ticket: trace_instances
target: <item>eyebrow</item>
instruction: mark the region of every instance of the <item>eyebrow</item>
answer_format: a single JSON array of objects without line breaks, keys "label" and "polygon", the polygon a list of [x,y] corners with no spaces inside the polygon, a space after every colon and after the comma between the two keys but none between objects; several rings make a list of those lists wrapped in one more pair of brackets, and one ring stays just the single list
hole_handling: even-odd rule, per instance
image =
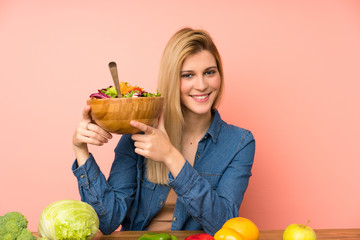
[{"label": "eyebrow", "polygon": [[[208,70],[216,68],[217,70],[217,66],[209,66],[211,67],[206,67],[208,68],[204,69],[204,72],[208,71]],[[180,71],[181,74],[191,72],[195,72],[192,70],[183,70],[185,71]]]}]

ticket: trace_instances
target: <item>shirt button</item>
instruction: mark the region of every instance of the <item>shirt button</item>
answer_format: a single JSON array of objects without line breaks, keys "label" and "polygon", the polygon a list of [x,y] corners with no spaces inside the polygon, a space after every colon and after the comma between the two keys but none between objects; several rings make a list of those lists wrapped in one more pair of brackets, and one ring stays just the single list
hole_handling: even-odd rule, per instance
[{"label": "shirt button", "polygon": [[163,202],[162,200],[160,203],[160,207],[163,203]]},{"label": "shirt button", "polygon": [[207,136],[205,136],[204,139],[207,139]]},{"label": "shirt button", "polygon": [[198,158],[201,156],[198,154],[197,157]]},{"label": "shirt button", "polygon": [[85,177],[83,173],[80,177],[80,178],[84,178]]},{"label": "shirt button", "polygon": [[177,218],[175,217],[173,217],[173,221],[177,221]]}]

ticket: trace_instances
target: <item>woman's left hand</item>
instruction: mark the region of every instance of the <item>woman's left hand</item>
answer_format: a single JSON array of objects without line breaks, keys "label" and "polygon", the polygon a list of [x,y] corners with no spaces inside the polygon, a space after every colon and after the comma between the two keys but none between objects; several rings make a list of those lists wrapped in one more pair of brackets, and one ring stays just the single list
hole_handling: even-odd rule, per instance
[{"label": "woman's left hand", "polygon": [[163,111],[158,120],[157,128],[153,127],[147,125],[134,120],[130,122],[131,126],[132,126],[144,132],[144,134],[136,134],[132,135],[132,138],[135,142],[135,152],[138,154],[155,161],[161,162],[165,162],[167,158],[175,148],[171,143],[168,136],[164,126]]}]

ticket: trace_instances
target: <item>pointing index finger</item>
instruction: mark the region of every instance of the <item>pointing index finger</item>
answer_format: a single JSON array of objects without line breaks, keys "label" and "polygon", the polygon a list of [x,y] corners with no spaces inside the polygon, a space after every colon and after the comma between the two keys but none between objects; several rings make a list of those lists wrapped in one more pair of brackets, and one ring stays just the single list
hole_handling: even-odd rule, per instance
[{"label": "pointing index finger", "polygon": [[153,128],[143,123],[133,120],[131,122],[130,120],[130,125],[142,131],[146,134],[152,134],[153,132]]}]

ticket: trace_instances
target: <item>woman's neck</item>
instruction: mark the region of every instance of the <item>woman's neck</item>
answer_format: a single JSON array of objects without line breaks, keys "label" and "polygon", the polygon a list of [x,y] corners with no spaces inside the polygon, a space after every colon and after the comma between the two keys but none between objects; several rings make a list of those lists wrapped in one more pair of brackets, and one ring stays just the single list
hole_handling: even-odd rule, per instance
[{"label": "woman's neck", "polygon": [[184,118],[185,124],[183,134],[185,136],[193,138],[201,138],[206,132],[210,126],[212,119],[212,115],[210,110],[208,113],[202,115],[191,113],[193,112],[184,112]]}]

